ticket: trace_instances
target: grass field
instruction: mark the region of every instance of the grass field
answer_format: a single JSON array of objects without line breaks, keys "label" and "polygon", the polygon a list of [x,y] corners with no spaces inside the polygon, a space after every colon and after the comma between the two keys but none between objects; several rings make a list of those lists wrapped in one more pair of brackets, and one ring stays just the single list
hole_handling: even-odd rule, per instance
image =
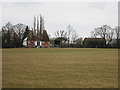
[{"label": "grass field", "polygon": [[118,50],[116,49],[100,49],[80,48],[52,48],[38,48],[40,49],[34,48],[22,48],[20,49],[3,49],[2,54],[3,64],[3,78],[2,76],[3,81],[2,82],[3,88],[117,88],[118,86]]}]

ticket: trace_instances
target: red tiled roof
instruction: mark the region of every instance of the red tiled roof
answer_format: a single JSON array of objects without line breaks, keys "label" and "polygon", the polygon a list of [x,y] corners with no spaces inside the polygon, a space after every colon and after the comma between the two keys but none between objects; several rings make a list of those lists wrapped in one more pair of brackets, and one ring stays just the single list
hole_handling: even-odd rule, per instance
[{"label": "red tiled roof", "polygon": [[41,39],[36,36],[33,36],[32,39],[27,38],[29,39],[26,40],[30,40],[31,42],[31,40],[38,41],[43,41]]},{"label": "red tiled roof", "polygon": [[43,30],[43,41],[49,41],[49,38],[47,33],[46,30]]}]

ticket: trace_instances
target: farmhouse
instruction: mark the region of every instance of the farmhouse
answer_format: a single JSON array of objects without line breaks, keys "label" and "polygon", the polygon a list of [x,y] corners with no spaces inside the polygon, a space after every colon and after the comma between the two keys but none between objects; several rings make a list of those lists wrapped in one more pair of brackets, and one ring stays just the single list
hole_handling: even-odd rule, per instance
[{"label": "farmhouse", "polygon": [[89,48],[101,48],[105,47],[105,39],[101,38],[85,38],[84,41],[84,47]]},{"label": "farmhouse", "polygon": [[36,36],[32,36],[32,38],[28,37],[26,37],[23,41],[23,46],[29,48],[40,48],[41,47],[46,48],[50,47],[50,43],[49,38],[47,34],[46,30],[43,30],[42,38],[40,38]]}]

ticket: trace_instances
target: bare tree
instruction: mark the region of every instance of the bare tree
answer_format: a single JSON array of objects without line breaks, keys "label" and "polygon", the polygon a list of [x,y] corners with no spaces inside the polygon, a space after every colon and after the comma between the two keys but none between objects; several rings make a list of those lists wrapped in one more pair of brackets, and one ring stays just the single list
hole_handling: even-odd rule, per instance
[{"label": "bare tree", "polygon": [[10,30],[12,27],[12,25],[9,21],[4,27],[5,30]]},{"label": "bare tree", "polygon": [[59,30],[55,32],[55,36],[58,38],[66,38],[67,34],[68,33],[63,30]]},{"label": "bare tree", "polygon": [[13,25],[9,22],[4,26],[2,28],[2,32],[7,33],[9,31],[7,30],[12,30]]},{"label": "bare tree", "polygon": [[97,36],[96,32],[95,31],[91,31],[91,36],[92,38],[96,38]]},{"label": "bare tree", "polygon": [[118,46],[120,43],[119,44],[120,34],[120,27],[118,26],[117,25],[114,29],[115,36],[117,43]]},{"label": "bare tree", "polygon": [[4,26],[2,28],[2,37],[8,38],[7,39],[7,41],[11,42],[10,41],[11,36],[14,36],[14,32],[15,32],[13,29],[13,25],[9,22]]},{"label": "bare tree", "polygon": [[58,39],[59,35],[59,31],[56,31],[55,34],[55,35]]},{"label": "bare tree", "polygon": [[71,40],[71,44],[75,44],[76,38],[77,40],[78,34],[77,35],[76,31],[72,31],[72,32],[71,36],[72,34]]},{"label": "bare tree", "polygon": [[107,25],[103,25],[102,27],[95,28],[95,31],[93,31],[93,36],[103,38],[105,39],[107,45],[108,43],[108,46],[111,42],[113,38],[114,32],[114,31],[111,27]]},{"label": "bare tree", "polygon": [[67,27],[68,32],[67,30],[67,38],[68,36],[67,40],[68,38],[68,43],[69,45],[71,40],[73,29],[73,27],[69,24]]},{"label": "bare tree", "polygon": [[66,44],[67,38],[67,32],[66,32],[63,30],[59,30],[55,32],[56,39],[60,41],[60,47],[66,47],[64,45]]},{"label": "bare tree", "polygon": [[108,31],[106,38],[107,44],[110,45],[112,41],[114,33],[114,31],[111,27],[111,30]]},{"label": "bare tree", "polygon": [[114,30],[115,30],[115,36],[118,40],[120,37],[120,27],[118,26],[116,26]]},{"label": "bare tree", "polygon": [[26,25],[20,23],[15,25],[12,27],[12,28],[14,32],[18,35],[18,37],[22,39],[23,35],[25,31]]},{"label": "bare tree", "polygon": [[83,38],[77,38],[75,42],[76,43],[76,47],[83,47]]},{"label": "bare tree", "polygon": [[67,26],[67,33],[68,43],[70,46],[70,42],[72,44],[75,44],[75,40],[77,39],[78,35],[77,33],[70,24]]}]

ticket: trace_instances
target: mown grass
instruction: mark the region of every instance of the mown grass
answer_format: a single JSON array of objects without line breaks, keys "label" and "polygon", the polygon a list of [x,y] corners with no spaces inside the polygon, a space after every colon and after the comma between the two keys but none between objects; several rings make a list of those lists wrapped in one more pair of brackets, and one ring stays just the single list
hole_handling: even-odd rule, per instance
[{"label": "mown grass", "polygon": [[80,48],[38,48],[40,49],[34,48],[22,48],[18,49],[3,49],[2,53],[2,57],[3,73],[2,82],[3,88],[117,88],[118,86],[118,50],[116,49],[100,49]]}]

